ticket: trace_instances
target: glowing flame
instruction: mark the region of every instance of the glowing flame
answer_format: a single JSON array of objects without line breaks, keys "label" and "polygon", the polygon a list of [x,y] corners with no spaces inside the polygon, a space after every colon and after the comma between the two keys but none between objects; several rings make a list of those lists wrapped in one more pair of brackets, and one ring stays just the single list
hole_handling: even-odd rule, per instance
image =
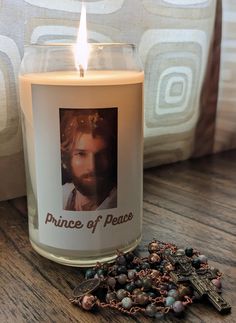
[{"label": "glowing flame", "polygon": [[82,3],[81,15],[79,28],[78,33],[77,40],[75,48],[75,54],[74,52],[75,58],[75,64],[78,71],[79,69],[81,77],[82,76],[84,76],[84,71],[87,70],[89,53],[89,47],[87,39],[87,29],[86,12],[86,8],[84,3]]}]

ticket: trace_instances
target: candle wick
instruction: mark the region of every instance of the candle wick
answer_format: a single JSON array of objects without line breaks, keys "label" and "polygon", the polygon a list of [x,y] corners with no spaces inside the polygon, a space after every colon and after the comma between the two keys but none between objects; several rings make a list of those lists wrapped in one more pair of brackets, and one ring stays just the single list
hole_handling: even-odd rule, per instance
[{"label": "candle wick", "polygon": [[85,75],[84,70],[82,66],[83,65],[79,65],[80,75],[80,77],[84,77],[84,73]]}]

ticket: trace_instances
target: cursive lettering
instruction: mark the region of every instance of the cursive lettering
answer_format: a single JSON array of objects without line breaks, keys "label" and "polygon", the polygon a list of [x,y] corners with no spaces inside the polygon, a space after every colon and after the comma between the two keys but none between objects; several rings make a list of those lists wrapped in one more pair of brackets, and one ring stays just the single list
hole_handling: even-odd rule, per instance
[{"label": "cursive lettering", "polygon": [[59,217],[59,219],[56,219],[51,213],[47,213],[46,219],[45,220],[45,224],[49,224],[50,223],[57,227],[64,228],[62,227],[72,229],[76,228],[77,229],[81,229],[83,227],[83,223],[81,221],[77,220],[78,221],[62,219],[62,216]]},{"label": "cursive lettering", "polygon": [[105,227],[110,224],[113,225],[115,225],[125,223],[132,220],[133,218],[133,213],[131,212],[128,214],[127,214],[116,217],[114,215],[110,214],[107,215],[104,223],[104,227]]}]

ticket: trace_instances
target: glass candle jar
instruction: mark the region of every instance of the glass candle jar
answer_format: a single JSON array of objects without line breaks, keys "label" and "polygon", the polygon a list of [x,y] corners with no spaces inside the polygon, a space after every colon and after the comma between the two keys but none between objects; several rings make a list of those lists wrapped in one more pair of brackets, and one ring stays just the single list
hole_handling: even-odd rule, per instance
[{"label": "glass candle jar", "polygon": [[143,84],[144,74],[134,45],[124,44],[90,44],[87,71],[81,70],[75,62],[75,45],[70,44],[34,45],[26,47],[19,78],[25,162],[26,168],[29,227],[29,235],[32,246],[41,255],[59,263],[74,266],[92,266],[99,262],[111,261],[115,258],[117,249],[127,252],[135,248],[141,239],[142,213],[143,133]]}]

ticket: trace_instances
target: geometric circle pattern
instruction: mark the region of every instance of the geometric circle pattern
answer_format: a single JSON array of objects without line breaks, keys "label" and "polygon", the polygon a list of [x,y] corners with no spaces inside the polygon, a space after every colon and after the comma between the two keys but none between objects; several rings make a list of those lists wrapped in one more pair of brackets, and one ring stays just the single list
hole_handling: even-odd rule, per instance
[{"label": "geometric circle pattern", "polygon": [[[74,12],[81,12],[81,7],[82,1],[76,0],[65,0],[61,1],[55,0],[26,0],[24,1],[32,5],[36,6],[53,10],[57,10],[76,13]],[[92,1],[86,2],[86,6],[88,14],[109,14],[115,12],[120,9],[123,5],[125,0],[99,0],[95,1]]]}]

